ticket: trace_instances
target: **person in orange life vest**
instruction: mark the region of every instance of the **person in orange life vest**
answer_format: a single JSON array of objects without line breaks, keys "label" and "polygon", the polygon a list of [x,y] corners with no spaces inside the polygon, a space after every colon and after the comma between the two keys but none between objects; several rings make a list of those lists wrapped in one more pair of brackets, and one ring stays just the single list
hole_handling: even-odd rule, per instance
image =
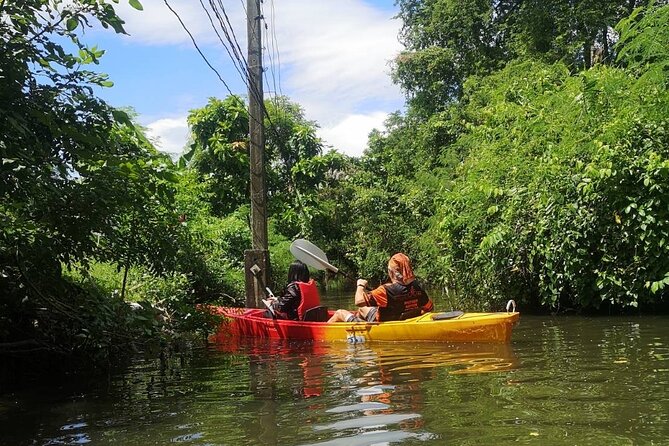
[{"label": "person in orange life vest", "polygon": [[317,286],[313,279],[310,279],[310,274],[307,265],[297,260],[290,265],[288,275],[288,283],[280,295],[271,302],[272,307],[277,317],[283,319],[298,320],[302,320],[305,312],[309,309],[320,305],[320,298]]},{"label": "person in orange life vest", "polygon": [[412,270],[409,258],[404,253],[397,253],[391,257],[388,263],[388,271],[390,282],[382,285],[371,291],[367,292],[367,281],[363,279],[358,279],[355,297],[355,304],[360,307],[355,313],[343,309],[337,310],[328,322],[354,322],[358,321],[379,322],[399,320],[403,313],[413,311],[419,315],[433,310],[433,303],[425,291],[416,283],[414,274]]}]

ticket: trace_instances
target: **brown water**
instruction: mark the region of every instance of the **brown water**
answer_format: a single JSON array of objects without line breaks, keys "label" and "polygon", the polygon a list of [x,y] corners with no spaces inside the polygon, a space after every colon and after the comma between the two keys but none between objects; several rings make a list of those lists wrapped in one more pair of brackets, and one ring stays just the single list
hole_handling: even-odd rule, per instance
[{"label": "brown water", "polygon": [[669,445],[669,317],[595,318],[574,317],[562,318],[522,316],[509,345],[463,344],[349,344],[246,341],[212,348],[185,358],[174,358],[165,368],[157,361],[137,361],[125,372],[92,386],[80,384],[64,388],[46,388],[0,397],[0,444],[5,445],[159,445],[170,444],[201,445],[379,445],[386,444],[419,445]]}]

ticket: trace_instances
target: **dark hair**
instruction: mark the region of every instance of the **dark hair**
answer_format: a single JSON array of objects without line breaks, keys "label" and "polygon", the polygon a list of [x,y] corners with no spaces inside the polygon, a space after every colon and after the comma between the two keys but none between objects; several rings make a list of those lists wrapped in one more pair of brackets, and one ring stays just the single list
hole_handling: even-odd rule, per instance
[{"label": "dark hair", "polygon": [[307,265],[300,261],[298,259],[290,265],[288,273],[288,284],[297,281],[304,282],[308,282],[310,278],[310,274]]}]

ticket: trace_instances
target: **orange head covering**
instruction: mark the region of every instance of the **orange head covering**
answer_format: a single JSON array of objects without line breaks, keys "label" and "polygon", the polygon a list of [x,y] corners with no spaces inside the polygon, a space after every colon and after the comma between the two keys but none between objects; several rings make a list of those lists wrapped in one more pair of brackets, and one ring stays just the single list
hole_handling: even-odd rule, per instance
[{"label": "orange head covering", "polygon": [[414,281],[415,277],[411,267],[409,258],[404,253],[395,253],[388,262],[388,267],[391,278],[391,282],[395,280],[407,285]]}]

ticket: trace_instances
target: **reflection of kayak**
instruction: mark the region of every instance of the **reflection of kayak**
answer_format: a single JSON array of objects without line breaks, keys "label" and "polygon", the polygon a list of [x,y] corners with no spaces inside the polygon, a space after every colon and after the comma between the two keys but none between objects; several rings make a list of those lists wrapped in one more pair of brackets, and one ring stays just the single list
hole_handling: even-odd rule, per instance
[{"label": "reflection of kayak", "polygon": [[228,336],[244,336],[264,338],[362,342],[371,341],[436,341],[459,342],[509,342],[514,324],[519,320],[519,313],[465,313],[453,318],[443,319],[438,318],[441,313],[428,313],[408,320],[377,323],[360,322],[354,323],[334,323],[297,321],[273,319],[265,317],[265,310],[240,308],[214,307],[213,312],[226,317],[214,337],[214,341],[224,342]]}]

